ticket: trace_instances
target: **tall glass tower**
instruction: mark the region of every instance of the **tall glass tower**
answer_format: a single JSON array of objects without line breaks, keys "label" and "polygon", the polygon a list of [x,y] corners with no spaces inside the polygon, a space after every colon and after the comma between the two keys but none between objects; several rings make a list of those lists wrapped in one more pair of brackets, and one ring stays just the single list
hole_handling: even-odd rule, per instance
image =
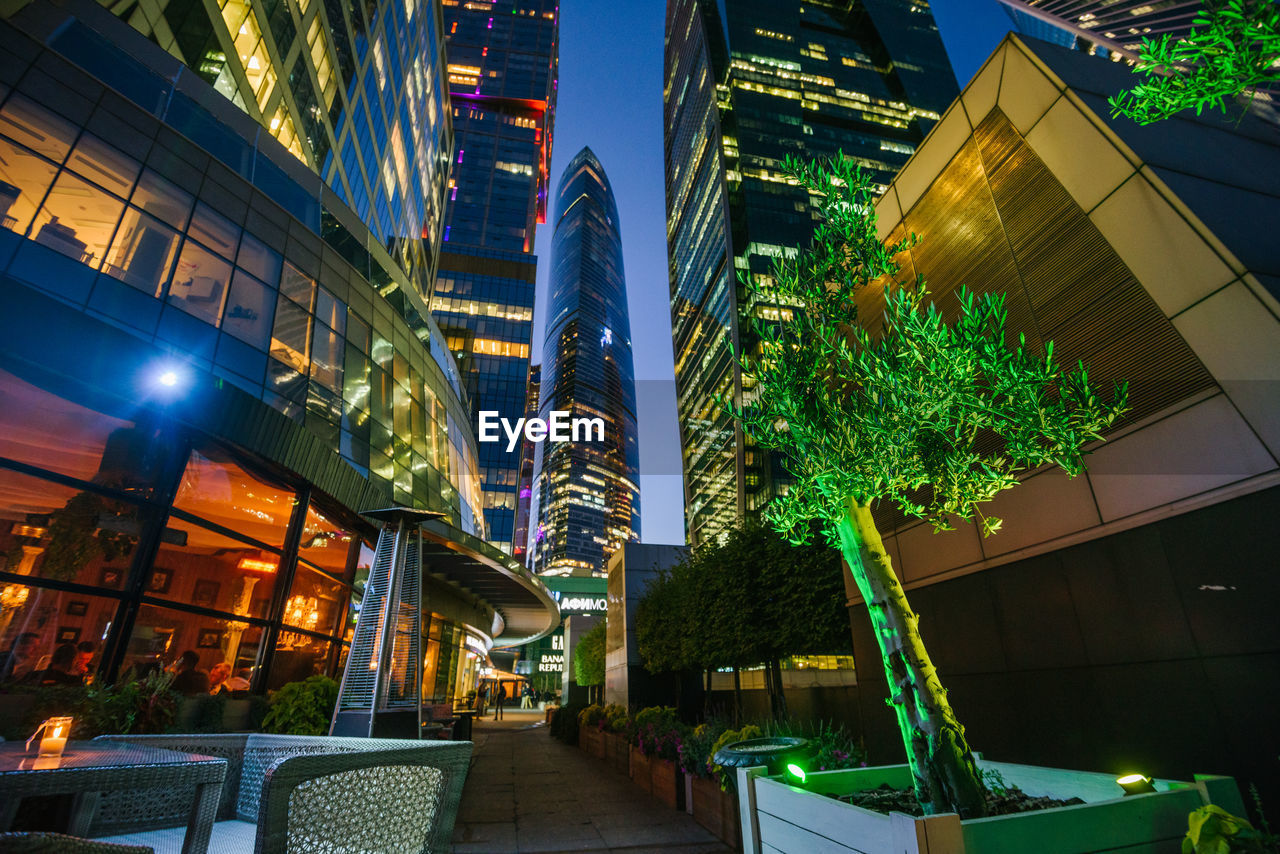
[{"label": "tall glass tower", "polygon": [[687,540],[695,546],[716,536],[743,515],[756,515],[786,483],[785,474],[767,454],[755,448],[714,400],[719,395],[749,403],[756,390],[745,386],[729,347],[753,348],[745,318],[787,319],[794,308],[773,300],[742,302],[736,284],[742,274],[766,283],[772,259],[809,241],[814,223],[805,191],[791,184],[780,168],[785,155],[830,156],[839,151],[871,171],[883,188],[959,92],[926,0],[669,0],[667,7],[664,106],[668,246],[675,368],[686,497]]},{"label": "tall glass tower", "polygon": [[611,186],[601,164],[588,147],[574,157],[560,177],[541,373],[540,418],[549,419],[552,411],[570,412],[572,418],[604,419],[604,439],[538,443],[535,450],[536,525],[532,526],[534,569],[552,575],[603,575],[609,556],[625,542],[639,540],[638,440],[634,377],[619,218]]},{"label": "tall glass tower", "polygon": [[[536,225],[545,221],[557,78],[558,3],[553,0],[521,0],[500,6],[445,0],[444,14],[455,143],[443,234],[443,250],[431,308],[458,362],[475,411],[494,411],[514,421],[523,415],[533,319],[537,259],[533,252]],[[506,452],[505,442],[480,443],[484,513],[491,543],[511,553],[517,511],[520,450]]]}]

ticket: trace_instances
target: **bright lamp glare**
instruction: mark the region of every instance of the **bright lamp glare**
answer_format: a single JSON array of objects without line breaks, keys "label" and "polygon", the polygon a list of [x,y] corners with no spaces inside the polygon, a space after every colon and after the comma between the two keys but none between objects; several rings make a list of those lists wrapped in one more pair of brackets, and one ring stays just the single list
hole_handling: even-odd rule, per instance
[{"label": "bright lamp glare", "polygon": [[173,387],[177,385],[179,379],[176,372],[170,370],[160,374],[157,381],[162,385],[169,387]]},{"label": "bright lamp glare", "polygon": [[806,774],[804,770],[794,763],[791,763],[786,766],[788,772],[799,780],[803,784],[806,780]]},{"label": "bright lamp glare", "polygon": [[1126,795],[1150,793],[1156,791],[1151,777],[1137,773],[1122,776],[1116,779],[1116,783],[1125,791]]}]

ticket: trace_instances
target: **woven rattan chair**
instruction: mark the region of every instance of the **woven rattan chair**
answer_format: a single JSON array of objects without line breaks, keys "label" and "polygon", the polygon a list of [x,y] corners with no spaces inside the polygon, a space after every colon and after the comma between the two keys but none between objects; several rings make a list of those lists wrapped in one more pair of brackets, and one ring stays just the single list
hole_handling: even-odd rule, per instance
[{"label": "woven rattan chair", "polygon": [[[116,736],[116,740],[227,758],[229,766],[219,813],[209,850],[213,854],[336,854],[360,851],[412,854],[448,851],[472,748],[471,742],[427,741],[263,735],[196,735]],[[182,791],[139,790],[104,795],[90,834],[109,842],[152,846],[158,854],[179,851],[190,804],[189,794]]]},{"label": "woven rattan chair", "polygon": [[0,854],[153,854],[153,849],[145,846],[119,845],[97,840],[89,840],[58,833],[34,832],[0,832]]}]

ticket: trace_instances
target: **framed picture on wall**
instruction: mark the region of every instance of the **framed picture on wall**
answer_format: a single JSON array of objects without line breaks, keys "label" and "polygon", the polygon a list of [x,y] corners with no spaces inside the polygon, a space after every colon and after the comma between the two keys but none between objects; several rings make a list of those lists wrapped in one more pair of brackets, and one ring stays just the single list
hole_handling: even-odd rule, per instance
[{"label": "framed picture on wall", "polygon": [[58,644],[77,644],[80,638],[80,627],[68,627],[64,626],[57,629],[56,639]]},{"label": "framed picture on wall", "polygon": [[201,629],[198,634],[197,643],[197,648],[220,648],[224,633],[221,629]]},{"label": "framed picture on wall", "polygon": [[124,573],[124,569],[113,567],[102,567],[100,571],[99,584],[104,587],[115,589],[119,589],[123,583]]},{"label": "framed picture on wall", "polygon": [[192,596],[192,604],[203,607],[214,608],[220,589],[220,582],[207,579],[196,580]]},{"label": "framed picture on wall", "polygon": [[66,614],[70,616],[85,616],[87,612],[88,603],[83,601],[68,601],[66,609]]},{"label": "framed picture on wall", "polygon": [[147,587],[146,593],[160,594],[164,594],[168,592],[172,579],[172,570],[156,567],[152,571]]}]

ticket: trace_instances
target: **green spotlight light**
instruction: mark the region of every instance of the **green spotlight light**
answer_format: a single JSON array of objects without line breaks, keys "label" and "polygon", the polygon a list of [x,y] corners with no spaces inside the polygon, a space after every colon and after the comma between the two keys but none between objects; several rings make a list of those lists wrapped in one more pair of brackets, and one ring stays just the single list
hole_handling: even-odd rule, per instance
[{"label": "green spotlight light", "polygon": [[793,763],[789,763],[786,767],[787,772],[798,779],[801,784],[806,783],[806,773],[801,767]]},{"label": "green spotlight light", "polygon": [[1126,795],[1143,794],[1157,791],[1153,784],[1152,778],[1142,774],[1135,773],[1122,776],[1116,779],[1116,783],[1124,790]]}]

